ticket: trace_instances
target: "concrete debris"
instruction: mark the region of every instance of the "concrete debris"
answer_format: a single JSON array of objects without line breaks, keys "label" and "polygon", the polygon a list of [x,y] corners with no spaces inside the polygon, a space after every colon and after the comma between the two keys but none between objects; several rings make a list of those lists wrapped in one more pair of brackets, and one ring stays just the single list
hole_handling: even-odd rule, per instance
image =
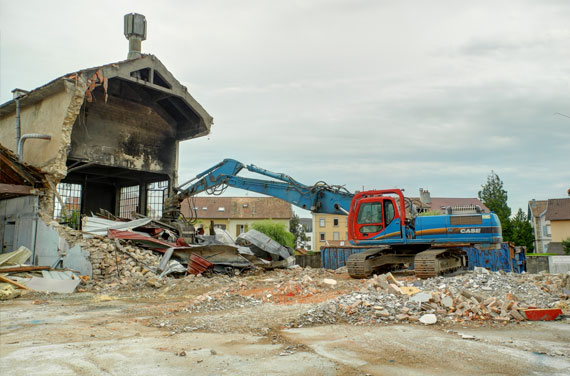
[{"label": "concrete debris", "polygon": [[[568,296],[563,293],[563,289],[570,277],[570,273],[563,275],[538,275],[475,271],[470,273],[448,277],[439,277],[418,281],[412,276],[401,278],[398,282],[405,285],[398,288],[395,283],[387,283],[394,278],[387,275],[375,276],[367,281],[366,288],[339,295],[312,308],[308,313],[290,324],[294,327],[345,322],[355,324],[400,322],[433,321],[434,316],[437,320],[433,323],[448,322],[494,322],[499,323],[527,321],[525,311],[530,307],[554,307],[568,300]],[[404,292],[410,291],[406,287],[415,287],[420,291],[411,296]],[[482,290],[481,286],[488,286],[490,290]]]},{"label": "concrete debris", "polygon": [[431,325],[436,323],[437,321],[437,316],[434,314],[425,314],[419,318],[419,322],[420,322],[427,325]]},{"label": "concrete debris", "polygon": [[333,285],[333,286],[337,284],[337,281],[333,279],[324,279],[323,282],[328,285]]}]

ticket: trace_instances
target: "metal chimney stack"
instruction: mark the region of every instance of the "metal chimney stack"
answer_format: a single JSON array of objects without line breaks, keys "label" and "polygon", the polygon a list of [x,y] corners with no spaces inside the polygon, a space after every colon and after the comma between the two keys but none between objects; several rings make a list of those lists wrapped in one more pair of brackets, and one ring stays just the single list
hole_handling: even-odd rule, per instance
[{"label": "metal chimney stack", "polygon": [[140,14],[135,13],[131,13],[124,16],[124,33],[125,37],[129,40],[129,50],[128,54],[127,59],[135,59],[141,57],[141,45],[143,40],[146,40],[146,32],[147,34],[146,21],[145,16]]}]

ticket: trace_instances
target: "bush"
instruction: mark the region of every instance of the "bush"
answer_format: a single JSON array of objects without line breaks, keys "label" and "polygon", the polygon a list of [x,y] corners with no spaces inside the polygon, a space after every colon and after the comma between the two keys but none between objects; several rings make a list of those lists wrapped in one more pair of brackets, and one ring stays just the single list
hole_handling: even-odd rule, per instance
[{"label": "bush", "polygon": [[285,225],[282,223],[277,223],[270,220],[264,221],[256,222],[251,225],[252,228],[266,235],[272,239],[283,245],[295,249],[295,236],[287,230]]},{"label": "bush", "polygon": [[563,249],[566,254],[570,255],[570,237],[566,238],[567,239],[562,240],[562,245]]}]

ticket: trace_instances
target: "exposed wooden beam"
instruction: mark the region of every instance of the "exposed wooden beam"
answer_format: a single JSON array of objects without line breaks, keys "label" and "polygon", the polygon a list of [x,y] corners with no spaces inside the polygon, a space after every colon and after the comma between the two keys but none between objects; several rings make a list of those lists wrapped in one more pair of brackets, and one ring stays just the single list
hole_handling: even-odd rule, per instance
[{"label": "exposed wooden beam", "polygon": [[31,190],[34,189],[30,186],[25,185],[5,184],[0,184],[0,194],[4,193],[25,195],[36,194]]}]

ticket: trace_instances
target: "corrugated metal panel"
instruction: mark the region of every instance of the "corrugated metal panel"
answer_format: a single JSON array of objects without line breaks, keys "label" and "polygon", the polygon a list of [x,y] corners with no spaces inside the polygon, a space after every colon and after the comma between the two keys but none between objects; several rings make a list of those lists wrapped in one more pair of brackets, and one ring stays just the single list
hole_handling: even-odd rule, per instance
[{"label": "corrugated metal panel", "polygon": [[522,273],[526,268],[526,258],[523,250],[519,248],[518,250],[507,243],[501,243],[500,249],[496,249],[486,248],[478,249],[474,247],[466,247],[463,249],[467,252],[468,260],[468,266],[469,270],[473,270],[476,267],[484,267],[492,271],[497,271],[502,270],[506,272]]},{"label": "corrugated metal panel", "polygon": [[321,247],[321,264],[323,268],[328,269],[332,269],[334,270],[339,268],[345,266],[349,256],[353,254],[362,252],[370,248],[364,247]]},{"label": "corrugated metal panel", "polygon": [[204,258],[198,255],[199,254],[192,253],[189,259],[187,272],[191,274],[198,275],[204,273],[205,271],[214,267],[214,264],[210,262]]}]

